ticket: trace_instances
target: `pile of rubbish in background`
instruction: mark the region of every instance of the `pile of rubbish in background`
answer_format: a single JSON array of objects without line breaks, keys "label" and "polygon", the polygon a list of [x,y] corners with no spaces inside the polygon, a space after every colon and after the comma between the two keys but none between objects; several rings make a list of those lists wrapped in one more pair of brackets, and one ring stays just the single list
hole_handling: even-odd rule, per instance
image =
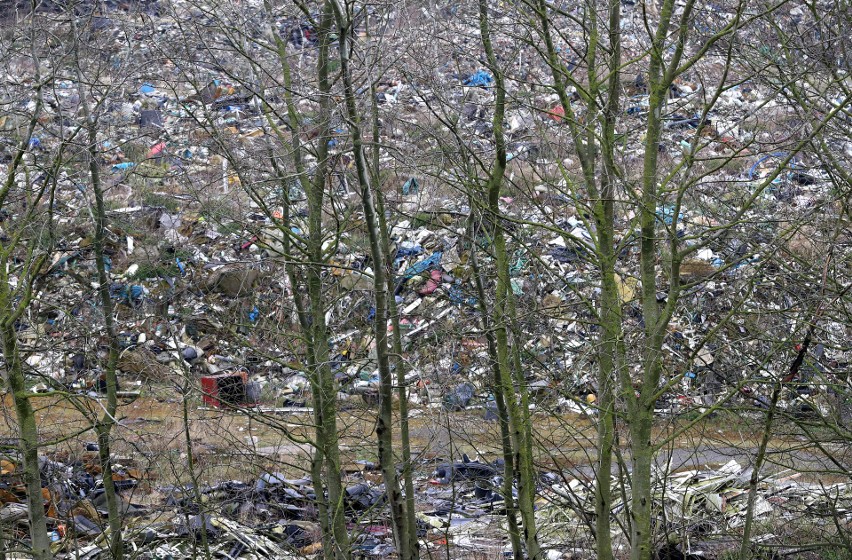
[{"label": "pile of rubbish in background", "polygon": [[[194,391],[203,410],[310,413],[313,399],[299,344],[281,332],[298,332],[290,284],[280,259],[285,231],[301,235],[308,213],[305,195],[296,183],[287,191],[291,221],[282,223],[282,191],[247,195],[239,171],[217,150],[211,129],[235,142],[237,155],[259,153],[269,131],[259,97],[223,72],[207,69],[204,81],[173,83],[153,70],[109,102],[99,145],[109,193],[108,275],[120,333],[120,397],[132,399],[171,390],[179,400]],[[789,330],[791,321],[739,323],[729,341],[714,331],[721,317],[746,297],[756,309],[792,308],[792,296],[771,259],[780,249],[795,261],[820,255],[819,227],[811,225],[778,244],[785,223],[805,219],[831,195],[832,183],[817,161],[803,155],[792,160],[765,191],[757,208],[728,233],[682,262],[680,274],[687,287],[666,337],[664,362],[673,382],[657,403],[658,413],[684,416],[708,409],[734,391],[736,402],[761,409],[769,400],[763,372],[748,370],[762,332]],[[413,168],[388,193],[395,288],[411,403],[425,411],[468,412],[495,421],[486,339],[480,326],[480,303],[471,262],[472,249],[482,249],[482,267],[490,267],[488,236],[469,237],[471,209],[457,192]],[[565,181],[536,184],[525,196],[503,196],[499,206],[512,225],[511,290],[525,312],[523,365],[534,410],[594,416],[596,412],[594,345],[598,337],[585,306],[599,290],[599,276],[590,261],[591,222],[578,208]],[[158,487],[128,460],[117,469],[131,545],[138,558],[181,558],[197,552],[203,531],[217,556],[295,558],[321,550],[312,482],[271,472],[255,480],[222,482],[207,487]],[[36,392],[102,396],[105,347],[100,325],[91,234],[78,224],[88,219],[93,193],[79,177],[61,176],[55,204],[62,243],[44,267],[33,311],[16,324]],[[501,464],[465,460],[444,465],[418,464],[417,496],[420,536],[426,546],[506,554]],[[372,334],[372,263],[359,230],[341,231],[323,280],[329,292],[330,357],[341,409],[370,407],[378,403],[378,373]],[[44,458],[45,501],[49,517],[74,521],[53,526],[56,550],[75,558],[96,558],[105,551],[104,503],[94,447],[73,461]],[[749,470],[731,462],[716,469],[669,474],[659,481],[660,518],[696,537],[740,525],[748,496]],[[755,114],[765,101],[759,88],[747,83],[724,91],[713,114],[701,117],[702,80],[677,83],[661,149],[675,161],[691,151],[690,133],[701,129],[713,152],[724,158],[754,138]],[[416,83],[396,75],[378,84],[377,101],[388,124],[381,140],[388,145],[411,130],[393,118],[402,110],[426,115],[428,101],[446,88],[460,115],[459,128],[479,138],[490,138],[493,75],[473,65],[463,74],[449,61],[436,71],[443,83]],[[584,552],[568,548],[594,511],[590,481],[563,473],[542,474],[538,508],[548,559]],[[780,407],[801,414],[826,414],[849,367],[846,326],[825,319],[825,341],[810,352],[793,389],[784,393]],[[512,109],[507,117],[510,180],[534,165],[553,171],[566,163],[541,147],[536,130],[558,140],[568,135],[555,96],[537,95],[538,109]],[[366,466],[348,474],[345,505],[357,553],[366,558],[393,555],[383,487]],[[755,512],[761,517],[827,509],[848,519],[849,487],[803,483],[786,473],[760,479]],[[697,189],[680,206],[662,205],[658,225],[668,235],[697,238],[718,225],[719,192]],[[38,164],[62,139],[60,115],[79,110],[78,84],[66,79],[48,93],[46,128],[56,131],[31,138],[28,157]],[[16,452],[8,451],[0,472],[0,519],[20,530],[25,520]],[[753,185],[768,175],[787,153],[744,153],[745,165],[721,169],[714,182]],[[636,270],[619,271],[619,290],[629,331],[642,328]],[[138,30],[137,49],[181,40],[175,19],[148,2],[157,29],[150,37]],[[307,22],[281,20],[281,35],[311,58],[316,34]],[[342,171],[335,174],[334,197],[355,224],[361,219],[360,201]],[[92,33],[118,37],[130,23],[115,9],[91,20]],[[637,78],[625,116],[639,122],[645,115],[649,100]],[[196,182],[214,186],[215,197],[238,201],[226,213],[190,187]],[[0,117],[4,172],[16,122],[12,115]],[[626,138],[625,157],[637,161],[643,148],[639,138]],[[447,30],[465,38],[473,25],[452,17]],[[328,147],[339,156],[349,139],[342,126]],[[138,54],[118,47],[111,62],[120,66]],[[530,77],[546,84],[545,67],[530,64]],[[621,240],[632,236],[632,223],[623,221],[615,235]],[[636,242],[624,241],[624,262],[636,256]],[[193,11],[189,3],[175,2],[177,12]],[[195,118],[202,113],[212,118],[202,127]]]},{"label": "pile of rubbish in background", "polygon": [[[294,309],[286,303],[293,292],[279,259],[284,235],[299,235],[308,213],[305,195],[296,181],[286,193],[242,185],[244,174],[216,146],[216,134],[233,140],[233,156],[253,157],[270,133],[256,94],[224,73],[204,68],[202,80],[173,81],[153,69],[132,88],[113,90],[103,120],[102,167],[108,171],[110,291],[116,304],[123,348],[118,367],[126,380],[163,383],[191,374],[207,406],[310,407],[310,395],[298,348],[272,331],[299,331]],[[479,323],[480,306],[469,260],[474,242],[482,251],[483,269],[492,266],[487,235],[468,236],[470,209],[454,190],[412,169],[387,196],[394,256],[395,290],[414,403],[457,410],[491,403],[486,347]],[[738,343],[713,334],[720,318],[744,296],[757,308],[791,307],[794,302],[769,258],[776,253],[783,224],[802,219],[829,197],[833,185],[816,161],[803,154],[790,161],[754,209],[714,243],[700,249],[681,264],[681,279],[687,285],[663,346],[671,390],[658,402],[660,412],[679,414],[712,405],[740,384],[758,332],[792,327],[793,318],[781,317],[778,324],[739,324]],[[525,314],[524,369],[535,402],[567,411],[594,415],[595,385],[593,346],[597,336],[584,306],[599,289],[599,277],[590,259],[591,225],[564,180],[537,184],[527,193],[500,198],[500,207],[512,225],[511,288]],[[101,346],[82,343],[76,333],[97,322],[97,298],[88,280],[94,276],[91,236],[78,229],[93,200],[85,184],[69,174],[60,178],[56,203],[63,242],[44,271],[47,278],[37,300],[39,311],[18,327],[25,342],[34,343],[26,363],[47,378],[38,390],[97,391]],[[345,229],[326,245],[335,247],[324,282],[329,290],[332,364],[342,399],[375,403],[378,378],[372,343],[371,259],[358,229]],[[758,110],[765,101],[757,85],[747,84],[724,90],[712,114],[700,119],[701,83],[681,81],[672,95],[661,150],[675,160],[684,156],[686,134],[699,129],[721,158],[754,139]],[[465,75],[444,64],[438,82],[409,83],[392,68],[376,90],[382,119],[396,123],[381,130],[389,144],[407,125],[393,120],[400,108],[423,113],[440,88],[462,116],[459,126],[472,134],[489,126],[493,75],[475,66]],[[512,139],[508,182],[532,165],[549,173],[567,162],[546,157],[536,130],[558,139],[568,134],[552,96],[539,97],[543,111],[509,108],[507,132]],[[819,355],[809,355],[801,380],[804,392],[784,399],[784,406],[823,411],[849,360],[844,344],[845,326],[825,320],[823,330],[839,340],[825,340]],[[719,197],[714,190],[696,189],[678,207],[663,203],[658,214],[661,233],[695,240],[718,225]],[[755,153],[745,150],[741,167],[726,166],[713,175],[714,182],[756,184],[787,156],[786,152]],[[157,27],[150,37],[137,28],[139,47],[180,38],[175,13],[206,18],[186,2],[176,2],[170,9],[149,1],[144,9],[156,15]],[[637,272],[625,264],[618,277],[627,330],[641,328]],[[45,128],[60,126],[59,116],[80,108],[77,84],[65,79],[50,93]],[[280,33],[309,60],[314,57],[315,33],[305,20],[279,20]],[[818,228],[809,226],[789,237],[780,248],[794,260],[819,254]],[[343,169],[334,171],[334,197],[355,224],[360,220],[360,202]],[[89,21],[95,40],[112,37],[134,23],[114,8]],[[648,100],[638,76],[625,119],[641,121]],[[29,156],[35,161],[55,148],[61,134],[33,136]],[[741,399],[752,406],[768,398],[758,370]],[[625,158],[639,158],[643,146],[639,138],[625,138]],[[340,127],[329,147],[333,155],[346,151],[346,132]],[[124,45],[108,55],[121,65],[139,54]],[[630,214],[617,224],[616,239],[630,239]],[[636,263],[636,242],[624,242],[622,261]],[[547,66],[530,62],[529,73],[546,83]],[[43,348],[36,343],[44,333],[68,343]],[[11,134],[19,124],[10,116],[0,123],[0,134]],[[450,17],[451,30],[474,30],[475,24]],[[290,205],[286,234],[281,211],[285,193]],[[211,198],[239,200],[225,212]],[[626,33],[633,33],[633,10],[627,6]],[[191,186],[199,181],[209,186],[204,194]],[[248,3],[246,10],[261,10],[261,3]],[[497,49],[510,48],[501,37]]]}]

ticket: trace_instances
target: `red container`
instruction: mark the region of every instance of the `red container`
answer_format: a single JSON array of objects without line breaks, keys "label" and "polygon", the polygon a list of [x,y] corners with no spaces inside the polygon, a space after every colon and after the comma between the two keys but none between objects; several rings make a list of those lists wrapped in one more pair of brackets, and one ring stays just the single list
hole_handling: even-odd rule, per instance
[{"label": "red container", "polygon": [[205,405],[214,407],[231,406],[243,406],[247,404],[246,394],[247,372],[230,372],[208,376],[201,377],[201,387],[203,395],[203,401]]}]

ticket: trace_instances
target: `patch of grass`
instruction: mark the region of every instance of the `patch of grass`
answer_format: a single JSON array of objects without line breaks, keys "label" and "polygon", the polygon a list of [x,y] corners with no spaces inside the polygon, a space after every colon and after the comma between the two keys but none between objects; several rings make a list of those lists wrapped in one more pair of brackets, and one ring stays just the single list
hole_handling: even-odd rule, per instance
[{"label": "patch of grass", "polygon": [[168,211],[174,213],[181,210],[181,205],[179,201],[172,197],[149,191],[142,194],[142,203],[147,206],[163,207]]},{"label": "patch of grass", "polygon": [[132,275],[128,278],[137,280],[160,277],[172,277],[180,275],[180,271],[175,259],[179,259],[184,263],[188,261],[192,256],[190,252],[184,249],[176,249],[171,252],[164,252],[158,260],[154,260],[142,261],[137,263],[139,267],[135,274]]},{"label": "patch of grass", "polygon": [[134,170],[134,174],[151,179],[162,179],[168,174],[168,168],[164,166],[148,162],[141,162]]},{"label": "patch of grass", "polygon": [[225,235],[236,234],[244,231],[244,226],[242,222],[236,221],[233,221],[221,224],[218,228],[219,232]]},{"label": "patch of grass", "polygon": [[837,546],[825,549],[821,553],[823,560],[852,560],[852,551],[846,548]]}]

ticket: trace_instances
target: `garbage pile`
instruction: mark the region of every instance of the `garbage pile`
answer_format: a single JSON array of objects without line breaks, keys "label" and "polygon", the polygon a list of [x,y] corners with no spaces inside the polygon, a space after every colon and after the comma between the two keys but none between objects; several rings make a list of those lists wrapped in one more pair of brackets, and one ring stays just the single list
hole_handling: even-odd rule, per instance
[{"label": "garbage pile", "polygon": [[[702,551],[701,546],[710,546],[714,536],[728,535],[732,529],[740,529],[745,521],[750,495],[750,485],[753,469],[732,460],[714,469],[671,472],[657,471],[654,480],[656,503],[654,514],[664,533],[684,537],[681,546],[699,557],[717,557],[719,550]],[[767,546],[787,546],[795,550],[783,537],[783,526],[806,518],[831,527],[833,517],[847,523],[852,517],[852,487],[847,483],[831,483],[801,482],[802,473],[785,470],[760,477],[753,498],[753,515],[755,520],[772,518],[779,535],[765,534],[755,535],[754,542]],[[537,512],[545,545],[556,546],[567,541],[574,542],[578,534],[582,534],[594,512],[594,483],[577,479],[557,481],[542,492],[542,502],[547,501]],[[615,495],[612,507],[614,512],[625,508],[629,500],[629,495]],[[613,488],[619,487],[618,480],[613,480]]]},{"label": "garbage pile", "polygon": [[[231,480],[208,486],[156,486],[144,470],[116,463],[114,477],[125,528],[125,541],[138,558],[183,558],[199,552],[205,540],[212,554],[232,558],[298,558],[322,552],[322,532],[317,520],[317,500],[310,477],[293,479],[280,472],[266,472],[254,480]],[[460,461],[424,463],[417,465],[415,481],[419,541],[426,550],[489,551],[500,556],[511,550],[506,536],[503,461],[470,460],[465,454]],[[700,556],[702,543],[742,526],[749,501],[752,471],[733,460],[716,468],[673,472],[657,471],[654,480],[657,505],[654,512],[665,532],[685,537],[682,547]],[[104,488],[96,456],[97,444],[89,444],[78,458],[46,459],[41,464],[46,509],[56,557],[96,559],[108,552]],[[594,514],[594,482],[565,472],[548,472],[540,474],[536,512],[541,541],[548,558],[587,557],[594,552],[587,525]],[[852,487],[847,483],[814,483],[798,481],[803,475],[787,470],[759,477],[753,506],[755,519],[771,518],[778,522],[829,517],[852,520]],[[386,495],[375,464],[359,460],[357,468],[346,470],[343,504],[356,558],[392,558],[395,551],[387,520]],[[21,477],[12,454],[2,461],[0,491],[3,501],[0,516],[13,533],[26,534],[26,514]],[[622,510],[629,501],[629,489],[613,496],[613,513]],[[769,545],[772,535],[762,535],[759,541]],[[615,527],[616,541],[623,537]]]},{"label": "garbage pile", "polygon": [[[238,163],[252,164],[272,135],[260,106],[270,100],[232,76],[242,67],[237,58],[210,67],[197,65],[184,80],[168,73],[190,72],[175,59],[132,82],[132,87],[108,89],[98,147],[108,191],[110,293],[116,305],[123,346],[119,368],[127,383],[172,383],[190,373],[207,406],[310,407],[310,397],[299,349],[271,330],[298,332],[291,287],[281,260],[285,235],[303,235],[309,208],[298,181],[270,188]],[[592,223],[581,197],[553,172],[577,166],[545,150],[546,139],[569,140],[556,98],[529,91],[528,82],[510,80],[510,95],[531,95],[536,107],[508,107],[510,191],[498,201],[511,241],[511,288],[524,318],[524,368],[534,400],[560,410],[594,415],[593,347],[597,336],[586,303],[595,300],[601,282],[591,258]],[[798,260],[819,254],[817,227],[785,235],[785,227],[830,199],[831,179],[815,157],[804,152],[789,160],[746,216],[681,262],[680,275],[685,287],[664,344],[668,391],[657,408],[676,415],[711,405],[739,384],[747,364],[766,350],[759,333],[791,331],[797,319],[793,313],[761,316],[762,323],[737,325],[735,333],[715,332],[721,318],[744,297],[754,309],[794,308],[793,290],[771,261],[779,250],[791,255],[791,267],[805,268]],[[493,402],[471,257],[476,248],[485,276],[494,274],[487,233],[468,231],[475,212],[457,190],[457,179],[436,180],[415,165],[407,168],[386,185],[395,292],[414,403],[457,410]],[[707,93],[702,81],[683,79],[673,91],[660,150],[675,163],[693,151],[692,134],[699,132],[703,150],[734,159],[677,203],[665,199],[658,213],[660,233],[696,243],[714,232],[735,206],[736,192],[720,193],[713,184],[741,185],[746,193],[787,159],[787,152],[754,153],[745,147],[758,138],[768,91],[755,82],[725,89],[711,114],[698,114]],[[34,343],[43,332],[70,341],[68,347],[34,347],[26,362],[44,378],[40,390],[98,391],[102,332],[84,344],[73,333],[98,325],[91,236],[84,231],[93,197],[84,177],[69,173],[60,177],[55,204],[61,211],[60,248],[51,255],[38,301],[41,311],[18,328],[24,341]],[[328,268],[323,280],[328,300],[332,363],[342,401],[375,403],[378,378],[372,347],[371,262],[362,238],[360,203],[342,168],[333,170],[332,197],[354,226],[327,240]],[[428,103],[440,98],[459,111],[459,129],[477,138],[486,154],[494,149],[487,131],[494,98],[492,74],[477,65],[454,67],[447,63],[428,77],[409,76],[392,67],[377,89],[383,142],[411,152],[438,147],[431,139],[418,137],[398,113],[428,114]],[[91,22],[93,40],[110,42],[129,25],[144,53],[167,41],[180,42],[176,16],[183,14],[215,26],[214,18],[178,1],[157,13],[154,31],[140,27],[114,6]],[[641,329],[634,212],[626,212],[614,232],[621,246],[618,279],[627,333]],[[824,353],[810,359],[813,391],[808,406],[825,412],[836,376],[849,362],[841,323],[826,321]],[[63,116],[79,108],[78,84],[63,78],[50,93],[40,133],[31,138],[29,158],[44,164],[58,148]],[[281,17],[275,25],[305,61],[314,61],[316,33],[306,19]],[[639,125],[646,118],[647,88],[641,75],[633,82],[624,120]],[[455,8],[446,23],[449,44],[460,44],[478,28]],[[348,132],[339,126],[329,146],[331,155],[346,158]],[[118,66],[142,54],[116,42],[108,58]],[[530,56],[524,69],[534,81],[546,84],[548,67]],[[642,139],[625,136],[624,158],[639,161]],[[744,403],[767,397],[759,370]],[[625,34],[633,37],[636,9],[626,5]],[[259,2],[244,5],[247,18],[266,18]],[[10,137],[18,124],[9,117],[0,128]],[[498,53],[516,47],[500,37]],[[770,104],[771,115],[781,118],[783,110]],[[519,181],[532,169],[536,180]],[[660,254],[662,275],[669,255]],[[28,84],[13,82],[25,96]]]},{"label": "garbage pile", "polygon": [[[116,463],[113,476],[118,494],[126,544],[138,558],[183,558],[199,552],[205,544],[214,555],[232,558],[295,558],[322,552],[322,531],[317,521],[318,503],[310,477],[292,479],[279,472],[266,472],[253,481],[231,480],[208,486],[156,486],[148,471]],[[52,551],[59,557],[96,559],[108,554],[107,514],[102,475],[97,460],[97,446],[91,443],[81,455],[66,462],[45,459],[41,465],[46,509],[53,542]],[[464,509],[468,518],[497,514],[493,504],[501,498],[484,488],[497,472],[497,466],[471,461],[466,457],[461,463],[437,466],[438,478],[418,477],[418,500],[425,509],[418,516],[418,536],[431,546],[446,535],[443,528],[460,524],[453,517]],[[367,461],[358,461],[361,470],[349,469],[346,475],[343,502],[356,557],[377,558],[392,556],[395,552],[390,528],[387,523],[385,487],[376,476],[377,465]],[[3,504],[0,516],[15,534],[25,538],[27,529],[25,498],[21,475],[11,453],[3,461],[0,482]],[[446,487],[462,483],[476,483],[478,500],[459,509],[458,502],[445,499],[446,489],[434,490],[436,484]]]},{"label": "garbage pile", "polygon": [[[221,36],[215,16],[186,1],[166,5],[144,1],[149,23],[139,23],[113,2],[84,22],[88,39],[109,46],[98,53],[114,70],[134,69],[105,89],[96,148],[107,195],[107,271],[120,341],[120,396],[130,399],[167,392],[205,409],[254,412],[311,412],[312,401],[284,242],[299,243],[310,226],[307,197],[300,184],[268,171],[275,140],[269,118],[270,108],[284,114],[279,93],[264,94],[247,60],[205,59]],[[665,197],[656,216],[661,239],[681,239],[696,249],[680,264],[681,296],[664,343],[665,389],[656,404],[660,415],[689,415],[722,402],[766,409],[773,364],[756,365],[775,349],[764,333],[791,333],[801,321],[797,306],[814,291],[813,266],[826,256],[823,221],[837,217],[833,178],[815,154],[760,149],[770,143],[764,120],[787,122],[791,115],[757,79],[722,90],[713,112],[702,112],[714,71],[703,61],[672,89],[659,151],[672,168],[700,152],[721,163],[677,201]],[[417,160],[413,155],[441,153],[441,142],[421,132],[439,99],[458,118],[457,129],[482,155],[493,156],[492,115],[494,78],[469,43],[480,32],[470,6],[443,5],[434,15],[453,57],[419,75],[409,53],[375,86],[380,122],[379,160],[395,170],[384,178],[395,302],[398,306],[409,400],[416,410],[470,411],[494,422],[496,407],[480,297],[472,259],[477,258],[487,284],[494,276],[491,240],[467,189],[472,181],[460,163]],[[520,310],[521,364],[534,409],[589,416],[596,415],[595,347],[600,336],[591,311],[600,294],[600,277],[592,260],[594,226],[575,163],[558,148],[572,143],[561,102],[532,84],[549,84],[549,68],[534,54],[501,36],[494,43],[501,60],[525,60],[508,86],[510,97],[530,101],[509,104],[505,126],[509,139],[507,185],[498,202],[509,241],[511,290]],[[41,270],[32,309],[15,323],[33,391],[102,398],[107,349],[91,233],[93,194],[82,166],[54,176],[47,172],[14,178],[28,189],[54,179],[58,187],[48,206],[56,215],[55,245]],[[201,531],[222,557],[285,557],[317,552],[316,500],[310,481],[272,472],[252,481],[152,489],[165,497],[158,503],[125,504],[128,515],[139,516],[141,530],[130,538],[140,558],[178,557],[198,548]],[[328,148],[334,166],[327,195],[337,223],[328,224],[322,279],[330,337],[329,354],[340,409],[376,406],[379,382],[373,336],[372,269],[358,196],[351,187],[346,124],[337,121]],[[503,553],[498,528],[504,484],[501,465],[465,459],[420,475],[417,495],[424,542]],[[92,456],[78,462],[44,461],[48,515],[75,521],[57,532],[57,549],[86,541],[79,557],[94,558],[103,551],[103,491]],[[732,528],[741,521],[746,473],[731,463],[716,471],[671,474],[659,485],[664,518]],[[820,326],[820,341],[779,405],[795,414],[827,416],[849,384],[848,328],[839,318],[825,317]],[[23,139],[31,169],[50,169],[80,111],[80,91],[71,68],[44,67],[57,71],[31,139]],[[347,512],[363,556],[392,555],[381,484],[355,472],[347,483]],[[554,548],[568,529],[579,531],[588,518],[591,492],[587,482],[543,479],[539,515],[548,517],[543,536]],[[637,267],[636,210],[627,209],[616,224],[618,285],[628,339],[643,328]],[[26,110],[37,105],[24,63],[10,59],[3,105],[16,109],[0,115],[0,173],[5,177]],[[848,493],[843,484],[822,495],[812,486],[775,476],[761,481],[757,511],[822,507]],[[239,5],[244,22],[273,22],[273,28],[298,54],[298,71],[315,62],[317,35],[308,18],[265,15],[262,3],[250,0]],[[649,107],[646,77],[631,78],[619,138],[625,165],[636,165],[644,153],[643,139],[626,131],[643,125]],[[2,519],[22,520],[15,459],[11,456],[0,496]],[[192,21],[210,32],[187,69],[183,53],[167,49],[185,44],[183,21]],[[641,11],[625,1],[626,50],[642,50],[637,33]],[[129,466],[118,469],[122,492],[135,498],[146,477]],[[23,203],[2,208],[3,238],[29,208]],[[780,167],[780,171],[743,216],[736,208]],[[559,38],[559,53],[572,53],[583,40],[574,29]],[[700,24],[709,34],[731,16],[721,8]],[[246,43],[252,64],[270,62],[251,40]],[[661,286],[666,284],[671,255],[659,254]],[[306,95],[298,109],[311,116],[318,107]],[[744,308],[744,319],[725,324],[726,313]],[[9,285],[26,280],[13,268]],[[427,53],[423,35],[410,34]]]}]

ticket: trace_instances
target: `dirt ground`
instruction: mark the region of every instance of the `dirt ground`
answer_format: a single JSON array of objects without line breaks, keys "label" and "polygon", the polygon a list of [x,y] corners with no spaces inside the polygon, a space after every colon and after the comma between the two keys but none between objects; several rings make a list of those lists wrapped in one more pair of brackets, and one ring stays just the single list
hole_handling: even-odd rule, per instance
[{"label": "dirt ground", "polygon": [[[254,409],[222,410],[205,408],[193,396],[186,402],[178,395],[142,396],[121,405],[112,449],[120,464],[135,468],[160,485],[185,481],[188,475],[187,434],[200,480],[206,483],[255,477],[263,472],[278,471],[294,476],[306,475],[311,450],[312,414],[307,410],[263,412]],[[662,418],[656,428],[658,441],[671,440],[659,452],[658,465],[674,471],[720,465],[734,459],[746,466],[758,445],[760,424],[728,414],[723,418],[712,418],[676,435],[686,421]],[[498,423],[485,421],[483,409],[449,413],[440,408],[415,407],[410,414],[412,453],[425,468],[436,460],[460,460],[463,454],[491,461],[501,456]],[[596,456],[594,419],[576,414],[557,414],[541,411],[534,415],[537,461],[543,471],[563,471],[577,477],[589,477]],[[86,457],[86,442],[93,442],[92,421],[104,413],[101,401],[94,398],[49,394],[33,398],[45,455],[65,460]],[[339,413],[338,424],[344,469],[362,469],[355,461],[375,461],[375,410],[359,403]],[[832,471],[832,465],[797,437],[779,433],[770,444],[771,461],[777,469],[792,468],[807,471]],[[4,420],[0,427],[0,434],[12,444],[15,431],[14,409],[8,394],[3,401]],[[186,408],[189,429],[183,418]]]}]

